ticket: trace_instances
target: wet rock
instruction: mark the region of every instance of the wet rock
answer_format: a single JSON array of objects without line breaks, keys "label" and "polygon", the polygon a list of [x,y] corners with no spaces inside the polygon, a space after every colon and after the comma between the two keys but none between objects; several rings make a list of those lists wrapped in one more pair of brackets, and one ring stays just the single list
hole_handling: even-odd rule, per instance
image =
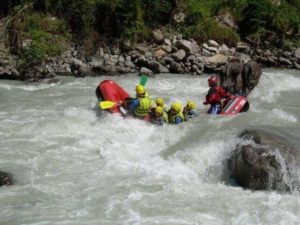
[{"label": "wet rock", "polygon": [[52,78],[52,79],[45,80],[45,81],[47,84],[51,84],[58,83],[60,80],[56,78]]},{"label": "wet rock", "polygon": [[78,72],[79,72],[81,76],[89,76],[94,75],[92,68],[92,67],[86,64],[84,64],[79,68]]},{"label": "wet rock", "polygon": [[237,53],[236,56],[237,57],[239,58],[241,62],[246,63],[247,63],[247,62],[252,60],[250,56],[248,54],[242,53]]},{"label": "wet rock", "polygon": [[21,79],[21,76],[18,70],[13,67],[9,66],[3,66],[5,67],[0,66],[0,79],[4,79],[17,80]]},{"label": "wet rock", "polygon": [[126,74],[131,72],[131,69],[127,67],[119,66],[117,66],[116,69],[119,74]]},{"label": "wet rock", "polygon": [[186,54],[186,52],[182,49],[179,50],[171,55],[172,58],[176,61],[181,61],[185,58]]},{"label": "wet rock", "polygon": [[0,170],[0,187],[5,185],[6,186],[11,185],[13,184],[13,180],[11,174],[5,172],[1,172]]},{"label": "wet rock", "polygon": [[140,69],[140,74],[142,74],[146,75],[150,77],[154,77],[154,74],[150,69],[143,67]]},{"label": "wet rock", "polygon": [[94,73],[98,75],[105,75],[109,73],[110,72],[110,68],[103,65],[100,65],[92,67],[93,74]]},{"label": "wet rock", "polygon": [[170,65],[170,72],[175,73],[183,73],[184,70],[183,69],[180,63],[176,62],[172,62]]},{"label": "wet rock", "polygon": [[166,64],[170,64],[175,61],[174,60],[174,59],[168,56],[166,56],[162,59],[165,63]]},{"label": "wet rock", "polygon": [[57,70],[56,68],[55,72],[57,75],[70,76],[72,75],[72,73],[70,65],[66,63],[62,64],[59,64]]},{"label": "wet rock", "polygon": [[261,67],[256,62],[252,61],[250,61],[245,64],[238,62],[234,61],[236,62],[230,62],[223,66],[221,72],[220,76],[221,78],[221,86],[222,86],[227,90],[234,94],[235,93],[242,92],[246,94],[250,94],[249,93],[258,83],[262,72],[261,71]]},{"label": "wet rock", "polygon": [[72,60],[71,58],[69,63],[73,65],[75,68],[79,69],[83,64],[84,63],[80,60],[76,58],[72,58]]},{"label": "wet rock", "polygon": [[288,59],[283,57],[279,57],[279,59],[278,59],[280,63],[282,63],[284,65],[290,65],[288,66],[292,65],[292,62]]},{"label": "wet rock", "polygon": [[253,61],[250,61],[245,64],[242,72],[243,88],[243,92],[247,94],[255,88],[259,82],[260,77],[262,73],[261,68],[257,63]]},{"label": "wet rock", "polygon": [[238,145],[234,151],[229,161],[229,166],[232,177],[236,180],[238,184],[246,188],[250,188],[252,190],[269,190],[288,191],[298,187],[300,183],[297,173],[299,172],[299,167],[300,153],[296,146],[290,143],[290,141],[285,138],[284,132],[277,132],[267,129],[247,129],[239,136],[245,140],[250,140],[250,143]]}]

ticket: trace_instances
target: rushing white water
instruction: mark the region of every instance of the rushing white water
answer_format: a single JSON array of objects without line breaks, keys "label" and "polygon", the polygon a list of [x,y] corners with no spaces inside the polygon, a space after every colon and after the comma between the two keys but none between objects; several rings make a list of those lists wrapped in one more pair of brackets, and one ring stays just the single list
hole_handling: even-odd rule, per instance
[{"label": "rushing white water", "polygon": [[11,187],[0,187],[0,225],[18,225],[22,224],[49,225],[85,224],[89,225],[148,224],[175,225],[218,224],[272,224],[293,225],[300,224],[300,195],[296,192],[286,194],[259,191],[255,192],[227,185],[223,178],[226,167],[226,159],[237,141],[236,135],[246,127],[258,125],[290,128],[296,136],[293,141],[299,140],[300,122],[300,72],[290,71],[266,70],[262,75],[259,86],[249,95],[250,111],[236,116],[209,116],[204,113],[205,108],[202,104],[205,94],[208,90],[206,76],[172,75],[160,75],[156,78],[148,79],[147,87],[152,97],[164,97],[167,102],[193,100],[198,104],[200,116],[179,126],[171,126],[157,127],[135,119],[127,119],[93,110],[96,103],[95,89],[99,82],[105,79],[113,79],[132,94],[139,79],[136,75],[116,77],[86,78],[82,79],[64,78],[58,84],[25,84],[20,82],[6,81],[0,83],[0,170],[13,174],[16,184]]}]

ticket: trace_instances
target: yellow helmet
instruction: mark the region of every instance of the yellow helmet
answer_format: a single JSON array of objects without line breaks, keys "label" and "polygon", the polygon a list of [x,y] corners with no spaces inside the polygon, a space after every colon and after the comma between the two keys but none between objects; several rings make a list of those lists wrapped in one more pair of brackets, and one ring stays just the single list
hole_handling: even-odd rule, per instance
[{"label": "yellow helmet", "polygon": [[177,102],[172,104],[171,105],[171,109],[173,109],[178,113],[183,110],[182,109],[181,103]]},{"label": "yellow helmet", "polygon": [[137,95],[141,95],[145,94],[145,91],[144,86],[140,85],[137,85],[136,87],[136,91]]},{"label": "yellow helmet", "polygon": [[157,113],[162,114],[163,112],[163,108],[159,106],[158,105],[155,109],[155,113]]},{"label": "yellow helmet", "polygon": [[164,102],[163,98],[160,98],[160,97],[156,99],[156,105],[159,106],[163,107],[164,103]]},{"label": "yellow helmet", "polygon": [[193,109],[191,110],[196,109],[196,105],[193,101],[189,100],[188,102],[187,100],[187,108],[191,109]]}]

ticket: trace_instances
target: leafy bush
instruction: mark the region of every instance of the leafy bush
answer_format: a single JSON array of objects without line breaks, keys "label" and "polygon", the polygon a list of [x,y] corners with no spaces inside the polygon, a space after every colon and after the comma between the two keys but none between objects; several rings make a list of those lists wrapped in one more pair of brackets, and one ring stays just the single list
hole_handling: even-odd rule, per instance
[{"label": "leafy bush", "polygon": [[30,44],[21,50],[20,55],[21,61],[26,64],[37,63],[41,61],[48,56],[56,56],[61,54],[65,45],[70,38],[70,35],[68,27],[66,23],[62,21],[52,17],[48,17],[43,14],[37,13],[32,13],[25,16],[23,21],[19,25],[19,29],[23,40],[27,39],[32,40]]},{"label": "leafy bush", "polygon": [[184,30],[184,35],[186,38],[190,38],[190,37],[201,43],[208,41],[210,39],[212,39],[220,43],[225,43],[229,46],[235,46],[239,40],[239,35],[233,30],[232,29],[219,24],[218,22],[212,19],[196,26],[191,26]]}]

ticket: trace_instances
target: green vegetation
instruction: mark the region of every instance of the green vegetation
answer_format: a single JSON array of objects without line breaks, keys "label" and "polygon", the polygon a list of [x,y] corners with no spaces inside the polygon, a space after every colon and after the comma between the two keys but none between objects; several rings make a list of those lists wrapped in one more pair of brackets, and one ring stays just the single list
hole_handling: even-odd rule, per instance
[{"label": "green vegetation", "polygon": [[25,64],[25,65],[37,63],[44,59],[47,56],[56,56],[61,54],[63,50],[67,45],[70,35],[69,31],[68,26],[65,22],[54,17],[50,17],[40,13],[31,13],[26,16],[17,26],[20,31],[21,40],[27,40],[30,42],[25,46],[23,46],[19,52],[20,58],[20,64]]},{"label": "green vegetation", "polygon": [[[235,45],[237,41],[249,36],[259,44],[266,40],[270,43],[279,47],[289,48],[295,44],[300,30],[300,0],[281,0],[279,5],[273,0],[150,0],[43,0],[4,0],[0,12],[0,18],[14,13],[25,4],[33,3],[32,11],[26,13],[23,20],[18,27],[22,35],[22,39],[32,39],[32,43],[20,52],[24,61],[40,60],[46,56],[51,56],[60,54],[65,43],[71,38],[68,33],[72,33],[72,40],[81,44],[91,40],[96,41],[105,39],[130,39],[133,43],[150,39],[152,30],[158,28],[165,30],[182,33],[185,38],[193,38],[199,42],[203,42],[212,39],[222,43],[226,43],[230,46]],[[233,29],[225,26],[216,21],[216,16],[228,14],[232,16],[239,29]],[[179,12],[185,13],[185,21],[181,23],[173,22],[172,16]],[[48,19],[53,17],[57,19]]]}]

